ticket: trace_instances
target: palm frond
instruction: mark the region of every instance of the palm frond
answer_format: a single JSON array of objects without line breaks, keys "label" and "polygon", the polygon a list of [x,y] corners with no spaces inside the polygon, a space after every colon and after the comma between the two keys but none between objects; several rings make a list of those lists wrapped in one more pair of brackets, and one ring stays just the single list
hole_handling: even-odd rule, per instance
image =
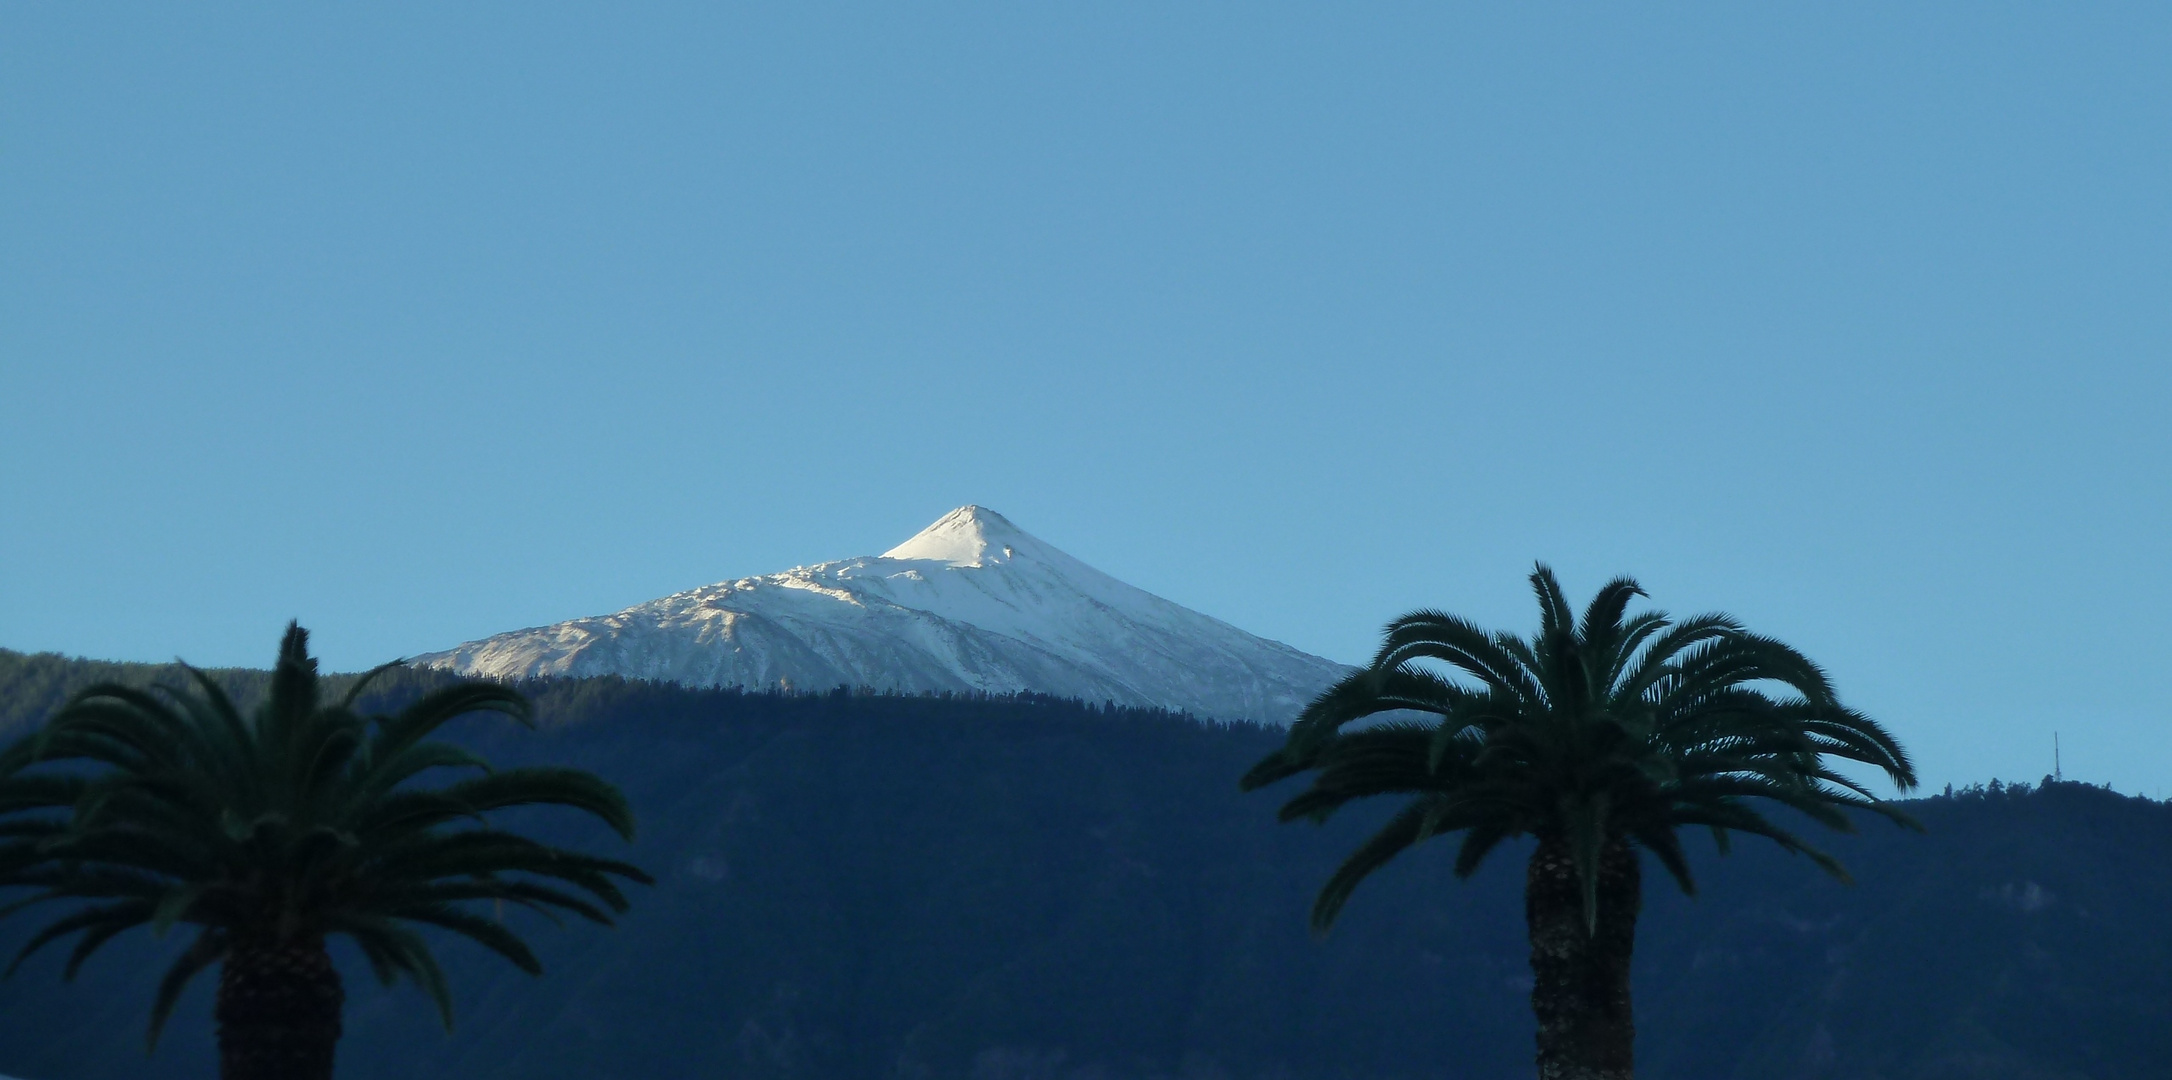
[{"label": "palm frond", "polygon": [[1393,816],[1388,823],[1344,860],[1318,894],[1312,910],[1311,921],[1315,931],[1324,932],[1333,922],[1357,886],[1363,879],[1424,838],[1429,807],[1423,800],[1410,804]]},{"label": "palm frond", "polygon": [[581,810],[603,821],[624,839],[633,840],[636,826],[634,816],[623,794],[616,787],[581,769],[536,766],[503,770],[455,783],[442,791],[448,797],[464,803],[477,814],[522,805],[555,805]]},{"label": "palm frond", "polygon": [[1557,577],[1547,564],[1541,562],[1536,564],[1529,578],[1541,611],[1540,639],[1552,638],[1557,635],[1574,635],[1576,628],[1575,618]]},{"label": "palm frond", "polygon": [[169,968],[161,980],[154,1001],[147,1033],[147,1048],[154,1048],[166,1023],[186,986],[198,973],[223,959],[227,951],[227,938],[218,928],[206,928]]},{"label": "palm frond", "polygon": [[[1891,732],[1838,701],[1829,674],[1792,646],[1748,631],[1728,614],[1705,614],[1673,622],[1662,612],[1628,610],[1644,590],[1626,576],[1606,583],[1575,620],[1557,577],[1541,562],[1529,577],[1540,609],[1539,630],[1528,638],[1484,630],[1467,620],[1426,608],[1389,622],[1371,667],[1345,678],[1307,708],[1280,750],[1255,765],[1240,782],[1246,790],[1308,772],[1313,782],[1281,806],[1280,818],[1323,820],[1351,802],[1386,796],[1408,801],[1330,880],[1314,907],[1314,925],[1325,927],[1363,877],[1399,851],[1436,834],[1463,832],[1455,870],[1466,875],[1506,838],[1529,834],[1566,852],[1574,865],[1586,930],[1597,926],[1601,854],[1624,843],[1653,856],[1687,893],[1697,887],[1675,831],[1684,826],[1707,826],[1724,852],[1730,831],[1762,836],[1842,877],[1840,864],[1758,812],[1754,805],[1781,805],[1837,831],[1853,829],[1852,811],[1866,810],[1912,825],[1905,814],[1825,763],[1829,759],[1873,764],[1904,792],[1916,783],[1913,765]],[[1358,723],[1399,709],[1431,714],[1427,722]]]},{"label": "palm frond", "polygon": [[[473,751],[428,738],[457,717],[485,711],[530,723],[530,704],[510,686],[470,682],[439,688],[390,717],[357,714],[363,688],[394,664],[367,673],[337,701],[326,701],[305,630],[290,622],[264,699],[246,717],[215,679],[184,665],[190,685],[146,690],[104,683],[72,696],[43,727],[0,750],[0,886],[28,890],[0,914],[43,903],[79,902],[25,943],[16,964],[55,942],[79,934],[64,971],[70,976],[109,940],[139,925],[161,934],[179,922],[202,927],[161,983],[149,1033],[154,1042],[183,986],[239,940],[311,943],[333,933],[353,937],[380,980],[411,976],[451,1023],[451,1003],[441,969],[411,925],[435,926],[469,938],[529,971],[538,969],[532,951],[512,932],[459,906],[477,900],[509,902],[553,920],[569,914],[607,926],[629,906],[623,883],[653,884],[652,877],[631,863],[548,845],[491,823],[498,811],[554,806],[594,817],[630,841],[635,815],[617,788],[582,770],[538,766],[495,771]],[[419,778],[444,767],[480,773],[434,789]]]},{"label": "palm frond", "polygon": [[1695,877],[1673,826],[1654,823],[1641,823],[1632,833],[1633,838],[1667,870],[1684,894],[1694,896],[1696,892]]},{"label": "palm frond", "polygon": [[[0,977],[10,976],[30,957],[50,944],[75,933],[91,931],[114,922],[123,922],[122,928],[142,923],[150,917],[151,905],[139,900],[82,909],[54,921],[37,932],[16,953]],[[78,964],[72,963],[68,966],[71,974]]]},{"label": "palm frond", "polygon": [[530,974],[541,974],[542,968],[540,962],[523,940],[500,924],[447,905],[415,905],[397,909],[395,913],[399,918],[434,925],[454,932],[470,939],[498,954]]}]

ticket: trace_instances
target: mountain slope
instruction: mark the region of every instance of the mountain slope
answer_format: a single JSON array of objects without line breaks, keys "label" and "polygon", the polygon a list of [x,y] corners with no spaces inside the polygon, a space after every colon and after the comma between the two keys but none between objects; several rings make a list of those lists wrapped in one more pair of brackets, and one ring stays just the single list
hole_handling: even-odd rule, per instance
[{"label": "mountain slope", "polygon": [[[1367,881],[1330,934],[1310,935],[1305,916],[1317,887],[1394,805],[1359,806],[1322,826],[1275,824],[1281,792],[1241,794],[1234,779],[1283,739],[1280,731],[1056,702],[733,693],[602,679],[530,682],[538,729],[478,716],[449,733],[500,766],[573,762],[621,785],[641,818],[637,842],[627,849],[592,819],[544,811],[515,821],[539,838],[623,855],[658,876],[617,927],[555,926],[515,908],[504,916],[536,946],[548,973],[537,980],[472,944],[429,934],[458,999],[451,1035],[412,985],[379,988],[360,954],[335,943],[348,997],[341,1080],[1181,1080],[1491,1080],[1532,1076],[1528,954],[1521,894],[1528,843],[1509,845],[1467,882],[1454,876],[1452,839],[1422,844]],[[1856,876],[1850,888],[1764,842],[1746,839],[1724,860],[1690,837],[1701,895],[1685,899],[1648,866],[1635,970],[1640,1073],[1670,1080],[2156,1080],[2172,1050],[2172,806],[2073,784],[1971,791],[1908,803],[1927,834],[1868,820],[1859,835],[1818,835]],[[157,979],[189,936],[136,930],[115,940],[67,984],[65,946],[46,950],[0,986],[0,1072],[41,1080],[201,1080],[214,1074],[213,978],[198,980],[151,1057],[140,1039]],[[0,710],[15,667],[33,664],[65,695],[116,667],[0,653]],[[393,708],[444,684],[435,672],[395,672],[362,702],[365,712]],[[0,958],[60,910],[0,917]],[[220,679],[247,706],[263,692],[262,671]],[[179,673],[132,666],[117,673],[133,685]]]},{"label": "mountain slope", "polygon": [[701,686],[820,689],[842,685],[909,692],[1034,692],[1220,717],[1288,722],[1308,700],[1348,670],[1341,665],[1256,636],[1114,579],[1026,533],[992,510],[966,505],[880,556],[841,560],[696,588],[608,615],[502,634],[415,659],[418,664],[492,678],[615,675]]}]

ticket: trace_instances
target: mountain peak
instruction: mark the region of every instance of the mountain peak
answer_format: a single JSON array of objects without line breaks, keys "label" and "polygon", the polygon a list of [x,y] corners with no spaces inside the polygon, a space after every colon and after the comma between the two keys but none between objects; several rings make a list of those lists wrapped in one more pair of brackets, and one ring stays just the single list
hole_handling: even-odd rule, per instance
[{"label": "mountain peak", "polygon": [[1038,542],[998,513],[983,507],[969,504],[951,511],[909,539],[882,554],[887,559],[939,561],[955,567],[978,567],[1012,558],[1016,552]]},{"label": "mountain peak", "polygon": [[748,689],[870,687],[907,693],[1023,692],[1173,709],[1216,718],[1287,722],[1349,668],[1252,635],[1113,578],[1027,533],[984,506],[959,507],[879,557],[850,558],[694,588],[610,614],[501,634],[414,659],[419,665],[493,678],[606,675]]}]

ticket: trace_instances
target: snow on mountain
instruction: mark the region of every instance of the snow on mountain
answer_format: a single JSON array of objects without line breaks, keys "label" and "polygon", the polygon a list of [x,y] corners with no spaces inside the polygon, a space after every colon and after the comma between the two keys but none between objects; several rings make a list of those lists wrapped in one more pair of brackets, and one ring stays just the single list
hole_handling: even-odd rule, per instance
[{"label": "snow on mountain", "polygon": [[1205,716],[1287,722],[1316,694],[1349,670],[1343,665],[1256,636],[1114,579],[1026,533],[992,510],[965,505],[880,556],[835,561],[695,588],[612,614],[502,634],[415,659],[415,663],[485,677],[618,675],[701,686],[783,687],[808,690],[847,685],[906,691],[1024,691],[1189,711]]}]

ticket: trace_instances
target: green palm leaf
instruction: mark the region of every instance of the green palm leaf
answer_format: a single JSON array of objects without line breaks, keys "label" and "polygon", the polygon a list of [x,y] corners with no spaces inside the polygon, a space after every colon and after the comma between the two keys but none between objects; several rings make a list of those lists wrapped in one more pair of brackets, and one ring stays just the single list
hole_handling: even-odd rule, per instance
[{"label": "green palm leaf", "polygon": [[[390,717],[357,713],[364,689],[394,664],[365,673],[338,701],[326,701],[303,629],[289,625],[264,701],[247,714],[205,673],[186,667],[189,685],[149,691],[106,683],[77,694],[40,729],[0,751],[0,889],[31,890],[0,913],[48,903],[88,902],[33,933],[14,962],[75,936],[65,974],[71,977],[106,941],[136,926],[199,928],[156,989],[149,1031],[153,1041],[193,976],[248,949],[321,949],[328,934],[352,937],[379,978],[413,977],[451,1024],[451,1000],[440,968],[412,924],[446,929],[534,973],[541,967],[516,931],[470,906],[505,902],[556,921],[559,912],[606,924],[629,906],[620,883],[653,880],[633,864],[548,845],[491,824],[494,813],[518,807],[555,806],[596,818],[627,840],[635,834],[635,816],[618,789],[581,769],[530,767],[494,771],[470,750],[432,738],[449,723],[481,712],[530,725],[532,708],[512,687],[468,681],[435,690]],[[439,787],[427,782],[448,770],[469,774]]]},{"label": "green palm leaf", "polygon": [[[1577,618],[1552,571],[1541,564],[1530,577],[1541,625],[1530,639],[1490,631],[1435,609],[1415,611],[1389,623],[1373,663],[1322,693],[1294,723],[1284,746],[1243,775],[1240,786],[1251,791],[1309,771],[1313,782],[1283,804],[1281,818],[1323,820],[1349,802],[1381,795],[1414,800],[1331,877],[1314,909],[1316,920],[1331,920],[1363,877],[1430,834],[1466,832],[1455,868],[1466,875],[1503,841],[1521,835],[1564,842],[1582,882],[1586,927],[1597,923],[1596,870],[1601,848],[1618,839],[1650,853],[1687,893],[1695,888],[1676,830],[1688,825],[1760,835],[1838,874],[1838,864],[1763,817],[1749,802],[1783,804],[1832,829],[1852,829],[1847,810],[1869,811],[1909,825],[1908,817],[1823,762],[1828,757],[1877,767],[1903,792],[1915,786],[1914,766],[1895,738],[1875,721],[1838,703],[1826,673],[1792,646],[1746,631],[1729,615],[1711,614],[1675,621],[1658,612],[1629,613],[1643,589],[1629,577],[1606,583]],[[1366,722],[1385,712],[1431,713],[1431,724]],[[1426,811],[1447,798],[1459,808],[1452,816]]]}]

